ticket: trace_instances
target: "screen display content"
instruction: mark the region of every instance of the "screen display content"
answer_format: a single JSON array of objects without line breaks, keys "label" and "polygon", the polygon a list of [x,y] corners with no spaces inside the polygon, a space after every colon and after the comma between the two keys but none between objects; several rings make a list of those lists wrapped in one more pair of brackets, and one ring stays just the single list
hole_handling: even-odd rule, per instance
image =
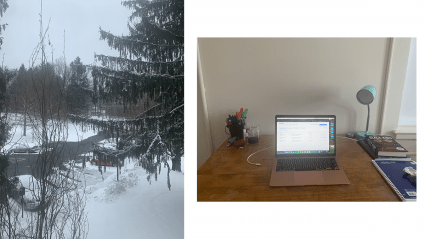
[{"label": "screen display content", "polygon": [[277,154],[335,154],[335,118],[292,118],[284,117],[280,118],[278,117],[276,121],[276,150]]}]

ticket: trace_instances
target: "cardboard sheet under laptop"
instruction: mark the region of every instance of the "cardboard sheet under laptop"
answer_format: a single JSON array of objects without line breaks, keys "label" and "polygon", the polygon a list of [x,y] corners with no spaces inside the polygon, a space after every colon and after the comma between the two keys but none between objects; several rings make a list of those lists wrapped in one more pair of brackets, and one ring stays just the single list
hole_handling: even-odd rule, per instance
[{"label": "cardboard sheet under laptop", "polygon": [[271,175],[270,186],[290,186],[348,184],[350,183],[344,171],[336,158],[336,115],[277,115],[275,119],[275,155],[276,159],[274,162]]}]

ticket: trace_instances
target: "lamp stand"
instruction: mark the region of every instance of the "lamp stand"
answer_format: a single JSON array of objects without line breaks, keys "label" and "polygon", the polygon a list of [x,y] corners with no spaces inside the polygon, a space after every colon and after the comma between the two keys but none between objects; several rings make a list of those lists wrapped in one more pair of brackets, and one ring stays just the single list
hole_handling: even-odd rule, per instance
[{"label": "lamp stand", "polygon": [[367,104],[368,108],[368,115],[367,120],[366,131],[360,131],[356,132],[356,138],[360,139],[364,139],[366,136],[367,135],[374,135],[373,133],[369,132],[368,131],[369,121],[370,113],[370,109],[369,104]]}]

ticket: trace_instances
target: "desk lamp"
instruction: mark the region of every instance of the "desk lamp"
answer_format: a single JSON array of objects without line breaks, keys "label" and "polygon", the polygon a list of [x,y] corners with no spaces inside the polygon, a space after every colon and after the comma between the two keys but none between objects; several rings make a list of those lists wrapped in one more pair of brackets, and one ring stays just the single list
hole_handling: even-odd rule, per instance
[{"label": "desk lamp", "polygon": [[376,95],[376,91],[375,87],[371,85],[367,85],[358,91],[356,96],[359,103],[364,104],[362,105],[367,105],[368,109],[368,115],[367,120],[366,131],[358,131],[356,134],[356,138],[360,139],[364,139],[366,135],[374,135],[373,133],[369,132],[368,131],[370,113],[370,109],[369,104],[372,103]]}]

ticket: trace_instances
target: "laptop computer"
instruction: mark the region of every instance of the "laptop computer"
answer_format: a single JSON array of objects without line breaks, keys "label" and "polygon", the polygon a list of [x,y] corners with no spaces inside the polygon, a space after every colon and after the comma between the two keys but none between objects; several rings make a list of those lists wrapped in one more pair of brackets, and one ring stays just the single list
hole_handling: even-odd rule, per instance
[{"label": "laptop computer", "polygon": [[275,118],[275,155],[276,159],[273,165],[270,182],[270,186],[291,186],[348,184],[350,183],[344,171],[336,158],[336,115],[277,115]]}]

